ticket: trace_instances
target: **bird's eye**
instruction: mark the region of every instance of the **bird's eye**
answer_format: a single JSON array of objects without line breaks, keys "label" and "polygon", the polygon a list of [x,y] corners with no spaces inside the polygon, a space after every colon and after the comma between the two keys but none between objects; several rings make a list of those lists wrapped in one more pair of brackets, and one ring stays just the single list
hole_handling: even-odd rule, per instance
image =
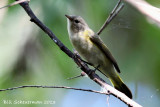
[{"label": "bird's eye", "polygon": [[79,23],[79,20],[75,20],[75,23]]}]

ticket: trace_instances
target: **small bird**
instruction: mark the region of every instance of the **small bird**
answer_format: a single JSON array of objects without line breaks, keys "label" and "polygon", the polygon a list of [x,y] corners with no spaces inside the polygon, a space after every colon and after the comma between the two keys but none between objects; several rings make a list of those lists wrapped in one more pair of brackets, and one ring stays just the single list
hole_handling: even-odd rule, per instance
[{"label": "small bird", "polygon": [[94,33],[89,27],[85,21],[81,16],[69,15],[65,15],[67,18],[67,22],[68,22],[67,26],[70,40],[75,49],[77,50],[80,55],[81,56],[89,63],[93,65],[95,67],[99,66],[98,68],[102,74],[109,78],[109,79],[115,88],[125,94],[130,98],[132,99],[132,94],[130,90],[123,82],[118,73],[120,73],[120,70],[116,61],[110,52],[108,48],[97,34]]}]

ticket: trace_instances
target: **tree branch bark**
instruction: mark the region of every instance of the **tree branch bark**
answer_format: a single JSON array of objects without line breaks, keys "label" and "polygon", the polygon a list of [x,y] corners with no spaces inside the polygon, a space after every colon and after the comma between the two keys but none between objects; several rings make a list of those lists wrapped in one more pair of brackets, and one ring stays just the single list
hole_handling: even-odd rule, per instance
[{"label": "tree branch bark", "polygon": [[1,7],[0,8],[1,9],[7,8],[21,3],[27,1],[29,2],[31,0],[19,0],[17,1],[16,1],[8,5]]},{"label": "tree branch bark", "polygon": [[110,25],[109,24],[117,15],[122,9],[124,6],[124,4],[120,5],[121,4],[121,0],[118,1],[118,2],[112,11],[109,15],[108,17],[100,29],[97,33],[97,35],[100,35],[103,30],[108,26],[106,25]]},{"label": "tree branch bark", "polygon": [[59,88],[66,89],[75,90],[84,91],[96,93],[108,95],[110,94],[103,92],[94,90],[86,89],[76,88],[64,86],[49,86],[35,85],[26,85],[22,86],[15,87],[4,89],[0,89],[0,92],[5,91],[13,90],[23,88]]},{"label": "tree branch bark", "polygon": [[[76,57],[62,42],[56,37],[54,33],[39,20],[35,15],[29,6],[29,2],[22,2],[24,3],[20,3],[20,4],[29,16],[31,18],[30,21],[33,22],[43,30],[54,42],[64,53],[74,60],[75,63],[79,66],[81,70],[85,72],[91,80],[92,80],[98,84],[102,87],[106,89],[108,94],[110,94],[116,97],[128,105],[132,107],[142,107],[142,106],[138,104],[129,98],[124,94],[114,88],[106,83],[103,79],[98,76],[95,72],[92,71],[95,71],[91,69],[87,66],[88,65],[81,60],[81,59]],[[22,1],[20,0],[15,0],[18,1]],[[22,87],[24,87],[23,85]]]}]

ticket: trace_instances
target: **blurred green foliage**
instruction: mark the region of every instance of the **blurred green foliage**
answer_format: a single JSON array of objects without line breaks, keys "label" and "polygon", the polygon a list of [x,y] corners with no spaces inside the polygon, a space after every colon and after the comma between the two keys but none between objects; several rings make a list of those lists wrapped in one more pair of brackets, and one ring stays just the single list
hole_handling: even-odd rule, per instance
[{"label": "blurred green foliage", "polygon": [[[81,87],[82,83],[84,88],[87,88],[101,90],[96,84],[91,84],[89,79],[84,78],[72,80],[65,80],[68,78],[80,74],[80,71],[76,64],[54,44],[52,40],[39,28],[35,24],[30,22],[29,18],[23,9],[18,5],[12,7],[0,10],[0,89],[24,85],[49,85]],[[148,22],[144,16],[128,4],[125,4],[124,8],[118,15],[102,33],[101,37],[108,46],[118,62],[122,72],[120,75],[127,84],[130,84],[132,92],[134,93],[134,100],[146,107],[150,107],[153,103],[154,107],[159,106],[160,91],[159,93],[160,86],[159,81],[160,71],[159,73],[160,65],[160,28]],[[73,49],[69,40],[66,26],[67,26],[65,14],[73,14],[82,16],[93,30],[97,32],[115,5],[117,1],[107,0],[31,0],[30,5],[33,10],[39,19],[54,32],[57,37],[71,50]],[[53,106],[58,107],[76,107],[71,104],[65,105],[65,99],[68,92],[75,93],[74,100],[80,97],[76,92],[62,89],[47,89],[28,88],[24,89],[2,92],[0,94],[0,106],[7,107],[13,106],[28,107],[49,107]],[[40,101],[49,100],[56,101],[56,105],[42,105],[38,104],[32,105],[14,105],[4,104],[2,100],[19,100]],[[3,6],[14,1],[15,0],[0,0],[0,6]],[[158,7],[160,2],[156,0],[146,0],[150,3]],[[92,94],[89,94],[90,97],[83,98],[84,101],[93,99],[96,103]],[[78,107],[82,107],[81,101],[75,101],[74,104]],[[106,99],[101,107],[106,107]],[[97,106],[88,104],[87,107],[97,107]],[[150,90],[151,94],[147,92]],[[80,95],[84,94],[82,91]],[[143,98],[147,96],[145,100]],[[111,107],[112,103],[110,103]]]}]

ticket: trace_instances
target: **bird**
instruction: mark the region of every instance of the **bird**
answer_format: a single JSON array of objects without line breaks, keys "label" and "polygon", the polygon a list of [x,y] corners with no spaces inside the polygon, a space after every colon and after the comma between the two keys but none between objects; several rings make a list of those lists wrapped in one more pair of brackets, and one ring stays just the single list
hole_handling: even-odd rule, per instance
[{"label": "bird", "polygon": [[130,90],[124,83],[120,77],[118,73],[120,73],[120,70],[118,65],[115,59],[112,55],[108,48],[104,43],[100,37],[92,30],[81,16],[71,15],[65,15],[67,18],[67,27],[70,41],[75,49],[84,60],[91,64],[95,67],[99,66],[98,68],[100,72],[108,78],[110,78],[109,79],[114,87],[116,89],[120,91],[130,98],[132,99],[132,94]]}]

